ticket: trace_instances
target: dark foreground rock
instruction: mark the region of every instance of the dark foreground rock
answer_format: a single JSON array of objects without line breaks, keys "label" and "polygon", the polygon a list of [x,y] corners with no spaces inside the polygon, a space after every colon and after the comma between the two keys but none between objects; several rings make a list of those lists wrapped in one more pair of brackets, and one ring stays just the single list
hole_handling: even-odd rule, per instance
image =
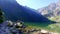
[{"label": "dark foreground rock", "polygon": [[[23,34],[21,31],[22,28],[25,28],[25,25],[21,23],[23,23],[24,22],[19,23],[21,22],[14,22],[10,21],[6,21],[1,24],[0,25],[0,34]],[[20,27],[20,31],[19,29]]]}]

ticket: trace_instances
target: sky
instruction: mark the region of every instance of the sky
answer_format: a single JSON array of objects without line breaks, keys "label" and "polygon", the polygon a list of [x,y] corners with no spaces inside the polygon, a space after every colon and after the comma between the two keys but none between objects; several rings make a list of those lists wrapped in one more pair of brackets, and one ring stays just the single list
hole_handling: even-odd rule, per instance
[{"label": "sky", "polygon": [[39,8],[45,7],[52,3],[55,3],[60,0],[15,0],[21,5],[26,6],[37,10]]}]

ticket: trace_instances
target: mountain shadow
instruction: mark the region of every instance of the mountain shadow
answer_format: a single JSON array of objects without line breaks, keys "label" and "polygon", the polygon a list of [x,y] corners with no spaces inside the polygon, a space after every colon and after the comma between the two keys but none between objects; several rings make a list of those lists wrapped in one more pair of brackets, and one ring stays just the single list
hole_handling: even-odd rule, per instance
[{"label": "mountain shadow", "polygon": [[0,7],[3,11],[4,9],[5,16],[7,20],[10,20],[15,21],[20,20],[26,22],[41,22],[52,23],[56,23],[52,21],[51,21],[45,17],[38,13],[37,12],[37,11],[30,8],[19,5],[15,0],[0,0]]}]

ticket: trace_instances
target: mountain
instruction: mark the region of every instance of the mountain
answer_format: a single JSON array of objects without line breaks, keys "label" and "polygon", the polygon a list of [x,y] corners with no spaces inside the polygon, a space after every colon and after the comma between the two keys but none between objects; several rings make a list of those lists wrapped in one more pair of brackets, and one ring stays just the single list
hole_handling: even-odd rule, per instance
[{"label": "mountain", "polygon": [[46,7],[40,8],[39,7],[38,12],[42,14],[42,15],[49,16],[58,16],[59,15],[60,17],[60,1],[56,3],[52,3]]},{"label": "mountain", "polygon": [[37,11],[27,7],[20,5],[15,1],[17,0],[0,0],[0,7],[3,11],[5,14],[4,14],[7,20],[12,20],[13,21],[20,20],[26,22],[50,22],[50,20],[49,20],[43,16],[41,14],[37,13]]},{"label": "mountain", "polygon": [[38,13],[39,13],[46,17],[51,18],[51,19],[56,21],[60,21],[60,17],[59,19],[60,15],[60,1],[59,1],[55,3],[52,3],[49,5],[45,7],[41,8],[38,9]]}]

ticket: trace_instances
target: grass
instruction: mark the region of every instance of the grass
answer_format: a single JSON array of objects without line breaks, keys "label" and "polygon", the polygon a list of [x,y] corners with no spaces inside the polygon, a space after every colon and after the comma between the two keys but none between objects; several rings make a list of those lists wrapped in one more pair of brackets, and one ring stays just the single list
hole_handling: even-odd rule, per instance
[{"label": "grass", "polygon": [[60,27],[55,24],[51,24],[47,26],[47,29],[54,32],[59,32],[60,34]]},{"label": "grass", "polygon": [[57,19],[60,19],[60,16],[56,16],[52,18],[48,17],[48,19],[51,19],[49,20],[60,22],[60,20]]},{"label": "grass", "polygon": [[54,32],[59,32],[60,34],[60,27],[55,24],[51,24],[43,23],[34,23],[30,22],[26,22],[24,23],[28,26],[28,30],[30,28],[31,29],[32,28],[43,29]]}]

